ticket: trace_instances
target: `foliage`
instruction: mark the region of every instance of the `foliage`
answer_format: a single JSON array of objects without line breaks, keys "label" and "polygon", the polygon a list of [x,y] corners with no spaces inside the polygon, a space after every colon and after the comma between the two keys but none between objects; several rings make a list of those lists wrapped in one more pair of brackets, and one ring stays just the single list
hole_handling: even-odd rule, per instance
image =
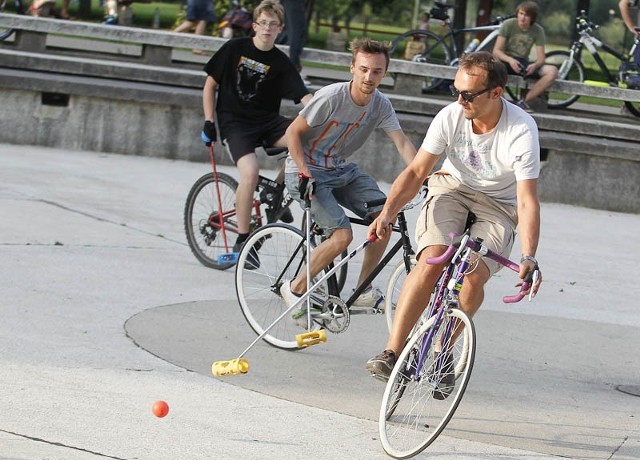
[{"label": "foliage", "polygon": [[622,20],[617,18],[616,17],[604,26],[599,28],[597,34],[604,43],[621,52],[625,52],[624,40],[626,28]]},{"label": "foliage", "polygon": [[545,30],[548,42],[551,39],[557,42],[561,41],[568,45],[572,38],[575,21],[573,17],[565,12],[557,11],[542,19],[541,23]]}]

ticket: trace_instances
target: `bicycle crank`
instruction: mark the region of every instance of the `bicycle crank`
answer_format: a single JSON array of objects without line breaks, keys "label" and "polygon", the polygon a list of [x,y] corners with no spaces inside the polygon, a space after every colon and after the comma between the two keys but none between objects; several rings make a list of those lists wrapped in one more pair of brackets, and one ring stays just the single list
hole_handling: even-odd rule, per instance
[{"label": "bicycle crank", "polygon": [[340,333],[346,330],[350,323],[350,315],[347,307],[343,300],[335,296],[328,296],[324,302],[322,308],[322,313],[316,316],[315,320],[320,320],[325,329],[333,333]]}]

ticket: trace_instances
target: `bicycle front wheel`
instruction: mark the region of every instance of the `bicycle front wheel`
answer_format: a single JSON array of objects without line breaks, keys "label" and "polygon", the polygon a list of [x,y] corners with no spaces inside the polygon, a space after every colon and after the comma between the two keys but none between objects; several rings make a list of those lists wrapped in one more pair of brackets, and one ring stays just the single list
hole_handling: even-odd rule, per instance
[{"label": "bicycle front wheel", "polygon": [[[554,66],[558,68],[558,81],[563,81],[584,82],[585,72],[583,64],[578,60],[572,57],[569,51],[556,50],[546,53],[545,58],[545,64]],[[577,101],[580,96],[567,92],[561,92],[555,90],[549,91],[548,108],[565,108]]]},{"label": "bicycle front wheel", "polygon": [[[288,309],[280,294],[280,288],[284,282],[293,279],[303,269],[306,259],[306,246],[303,234],[292,226],[281,224],[269,224],[255,231],[244,244],[238,258],[236,273],[236,293],[243,314],[252,329],[259,335],[269,329],[263,338],[268,343],[281,349],[297,349],[296,334],[305,332],[291,317],[292,311],[276,322],[279,317]],[[312,303],[322,305],[327,298],[327,288],[326,283],[312,294]],[[320,324],[313,323],[314,330],[320,329]]]},{"label": "bicycle front wheel", "polygon": [[235,265],[233,261],[225,260],[224,254],[231,253],[237,232],[237,225],[235,207],[235,195],[238,184],[236,180],[223,173],[218,173],[217,185],[212,172],[201,177],[194,183],[188,195],[184,210],[184,225],[187,241],[195,257],[204,265],[208,267],[223,270]]},{"label": "bicycle front wheel", "polygon": [[[399,261],[394,269],[386,287],[385,302],[385,315],[389,331],[391,331],[396,308],[402,286],[408,274],[406,268],[404,259]],[[410,269],[414,268],[417,262],[415,256],[410,256]]]},{"label": "bicycle front wheel", "polygon": [[[445,65],[451,65],[453,58],[452,52],[442,39],[441,37],[431,32],[423,30],[411,30],[399,36],[393,40],[390,52],[391,58],[416,62]],[[446,79],[435,77],[425,77],[422,88],[422,92],[428,92],[442,89],[448,91]]]},{"label": "bicycle front wheel", "polygon": [[629,111],[630,112],[636,117],[640,117],[640,102],[638,102],[624,101],[624,104]]},{"label": "bicycle front wheel", "polygon": [[[435,317],[431,317],[413,334],[401,353],[390,376],[383,397],[379,417],[379,433],[382,445],[387,454],[395,458],[403,459],[413,457],[428,447],[439,435],[451,419],[462,398],[470,377],[475,356],[475,330],[471,319],[461,310],[455,308],[446,312],[439,324],[435,324]],[[448,347],[452,355],[451,365],[446,365],[435,350],[436,342],[441,339],[445,342],[455,328],[463,325],[464,329],[454,344]],[[444,398],[440,389],[443,381],[450,373],[455,377],[453,386]],[[417,368],[421,360],[421,367]]]}]

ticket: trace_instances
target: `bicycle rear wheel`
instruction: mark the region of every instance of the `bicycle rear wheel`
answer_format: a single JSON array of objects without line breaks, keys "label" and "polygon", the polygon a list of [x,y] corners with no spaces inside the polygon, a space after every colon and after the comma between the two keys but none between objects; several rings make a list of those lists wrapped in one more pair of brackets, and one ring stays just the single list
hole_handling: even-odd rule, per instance
[{"label": "bicycle rear wheel", "polygon": [[[397,303],[403,283],[408,273],[407,272],[404,259],[398,262],[392,273],[392,274],[387,283],[385,297],[385,315],[389,331],[391,331]],[[417,263],[415,256],[411,256],[410,259],[411,270]]]},{"label": "bicycle rear wheel", "polygon": [[[572,58],[569,51],[556,50],[546,53],[545,58],[545,64],[554,66],[558,68],[558,81],[564,81],[583,82],[585,75],[584,65],[578,60]],[[577,101],[580,96],[569,92],[549,91],[548,108],[565,108]]]},{"label": "bicycle rear wheel", "polygon": [[[390,52],[391,58],[396,59],[433,64],[450,65],[453,59],[452,53],[441,37],[431,32],[423,30],[411,30],[397,37],[393,40]],[[447,79],[435,77],[425,77],[423,83],[422,92],[426,92],[440,90],[448,91]]]},{"label": "bicycle rear wheel", "polygon": [[[236,180],[223,173],[218,173],[218,181],[217,186],[212,172],[198,178],[189,192],[184,209],[184,225],[187,241],[195,257],[204,265],[208,267],[222,270],[227,269],[234,265],[234,261],[225,261],[220,256],[227,253],[231,253],[237,232],[237,225],[235,207],[235,195],[238,184]],[[219,220],[222,215],[222,226]],[[222,231],[224,225],[224,236]]]},{"label": "bicycle rear wheel", "polygon": [[640,117],[640,102],[638,102],[624,101],[624,104],[629,111],[630,112],[637,117]]},{"label": "bicycle rear wheel", "polygon": [[[454,308],[445,313],[440,324],[435,325],[435,317],[431,317],[413,334],[401,353],[391,374],[383,396],[379,417],[379,433],[382,445],[387,454],[395,458],[409,458],[423,451],[436,439],[451,419],[461,400],[469,380],[475,356],[475,331],[472,321],[463,311]],[[448,348],[452,351],[455,386],[446,399],[437,399],[434,395],[441,380],[445,375],[447,367],[440,364],[434,349],[436,341],[458,324],[464,324],[464,330],[453,345]],[[423,344],[432,329],[432,334],[423,356],[423,363],[420,369],[416,369],[419,357],[422,353]]]},{"label": "bicycle rear wheel", "polygon": [[[305,264],[306,250],[303,233],[291,226],[282,224],[269,224],[259,229],[252,234],[244,245],[239,255],[236,271],[236,291],[241,310],[251,328],[260,336],[287,308],[280,294],[280,288],[283,282],[295,278]],[[306,331],[296,324],[289,313],[274,325],[263,338],[268,343],[281,349],[297,349],[296,334]],[[312,295],[313,304],[323,304],[328,297],[328,288],[325,282]],[[314,323],[314,330],[320,329],[320,325]]]}]

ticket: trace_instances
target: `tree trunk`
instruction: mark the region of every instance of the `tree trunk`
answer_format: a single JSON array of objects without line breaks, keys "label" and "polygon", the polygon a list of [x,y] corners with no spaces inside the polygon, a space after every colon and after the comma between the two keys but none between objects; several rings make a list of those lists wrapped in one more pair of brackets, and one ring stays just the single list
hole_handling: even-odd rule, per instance
[{"label": "tree trunk", "polygon": [[77,13],[78,17],[83,19],[87,19],[91,17],[91,0],[79,0],[78,8]]},{"label": "tree trunk", "polygon": [[[455,12],[453,23],[453,27],[457,29],[465,28],[466,21],[467,1],[465,0],[457,0],[457,6]],[[456,46],[460,53],[464,50],[464,43],[465,39],[464,34],[459,34],[455,38],[456,42]]]},{"label": "tree trunk", "polygon": [[[479,0],[479,4],[476,19],[476,26],[482,26],[487,24],[491,21],[491,17],[493,5],[493,0]],[[481,42],[489,33],[489,31],[477,33],[477,37]]]}]

